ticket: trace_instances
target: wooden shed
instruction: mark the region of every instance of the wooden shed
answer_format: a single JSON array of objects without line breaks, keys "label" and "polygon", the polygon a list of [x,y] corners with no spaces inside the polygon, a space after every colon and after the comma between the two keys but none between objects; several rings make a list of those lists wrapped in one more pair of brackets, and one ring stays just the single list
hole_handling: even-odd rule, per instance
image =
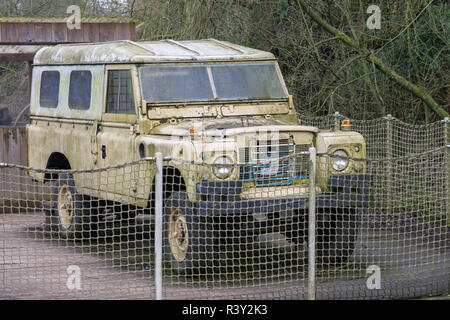
[{"label": "wooden shed", "polygon": [[[0,17],[0,61],[24,61],[28,62],[29,76],[28,88],[24,88],[24,94],[29,93],[31,86],[31,75],[32,65],[35,55],[41,48],[60,44],[79,43],[93,43],[123,40],[136,41],[136,29],[135,22],[129,19],[119,18],[82,18],[78,28],[73,28],[72,21],[68,21],[68,18],[50,18],[28,17]],[[0,109],[5,106],[2,105],[2,88],[0,88]],[[25,105],[18,119],[28,107]],[[0,149],[0,160],[2,151]]]},{"label": "wooden shed", "polygon": [[42,46],[54,45],[65,43],[79,43],[102,42],[120,40],[136,40],[135,22],[127,19],[95,18],[82,18],[79,29],[73,29],[69,28],[67,18],[43,18],[11,17],[0,17],[0,61],[33,61],[34,55]]}]

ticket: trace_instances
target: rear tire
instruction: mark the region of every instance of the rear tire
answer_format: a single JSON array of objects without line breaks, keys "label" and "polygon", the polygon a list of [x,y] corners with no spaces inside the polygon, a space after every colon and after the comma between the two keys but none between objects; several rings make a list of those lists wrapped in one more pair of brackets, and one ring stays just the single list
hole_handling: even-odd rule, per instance
[{"label": "rear tire", "polygon": [[[316,233],[316,262],[323,265],[324,267],[341,265],[347,262],[350,258],[354,251],[358,233],[357,215],[354,209],[332,209],[325,212],[320,212],[317,214],[316,225],[317,226]],[[291,222],[287,223],[284,228],[280,230],[282,234],[286,236],[288,240],[298,245],[308,241],[308,216],[306,213],[303,217],[295,217]]]},{"label": "rear tire", "polygon": [[317,250],[316,252],[317,262],[325,266],[338,266],[347,263],[354,251],[358,233],[357,215],[354,209],[337,209],[328,213],[320,214],[317,223]]},{"label": "rear tire", "polygon": [[76,239],[90,238],[93,224],[94,215],[91,215],[89,208],[89,197],[80,194],[76,192],[73,176],[71,173],[59,173],[57,179],[52,201],[52,206],[47,215],[47,222],[50,226],[50,230],[57,232],[60,238],[69,239]]}]

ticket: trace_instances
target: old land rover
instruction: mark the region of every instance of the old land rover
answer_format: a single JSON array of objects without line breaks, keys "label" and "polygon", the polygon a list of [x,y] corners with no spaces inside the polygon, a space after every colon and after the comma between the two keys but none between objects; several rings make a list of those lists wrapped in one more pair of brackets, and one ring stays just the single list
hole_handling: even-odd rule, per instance
[{"label": "old land rover", "polygon": [[[314,146],[319,153],[327,153],[338,157],[321,157],[317,166],[316,209],[324,218],[318,223],[317,258],[334,264],[346,261],[353,252],[357,232],[355,206],[365,206],[365,197],[358,197],[339,191],[354,190],[365,175],[365,165],[350,163],[347,157],[362,158],[366,157],[366,144],[360,133],[338,128],[324,131],[314,127],[301,125],[274,54],[213,39],[192,41],[167,40],[148,42],[119,41],[106,43],[59,45],[40,49],[34,60],[31,103],[31,120],[27,127],[29,166],[42,169],[81,170],[104,168],[154,156],[159,151],[165,156],[163,175],[164,197],[164,254],[169,266],[176,272],[184,273],[199,266],[235,234],[236,229],[280,232],[296,245],[307,241],[308,189],[308,157],[294,157]],[[132,217],[132,212],[152,212],[155,172],[149,172],[146,179],[132,175],[128,182],[102,184],[97,188],[81,188],[82,182],[77,174],[69,172],[57,175],[33,170],[33,178],[40,182],[54,181],[56,185],[50,219],[56,223],[58,235],[71,238],[86,230],[86,224],[93,228],[102,218],[102,210],[88,210],[76,201],[87,198],[105,202],[103,207],[121,207],[119,211]]]}]

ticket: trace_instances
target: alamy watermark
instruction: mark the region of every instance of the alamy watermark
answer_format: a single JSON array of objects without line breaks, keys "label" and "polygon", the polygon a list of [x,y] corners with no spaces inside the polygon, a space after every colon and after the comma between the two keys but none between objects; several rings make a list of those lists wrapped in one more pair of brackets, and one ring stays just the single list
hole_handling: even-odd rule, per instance
[{"label": "alamy watermark", "polygon": [[376,5],[371,5],[367,8],[366,12],[367,14],[371,14],[366,21],[366,24],[367,28],[371,30],[376,29],[381,29],[381,9]]},{"label": "alamy watermark", "polygon": [[375,265],[370,265],[366,270],[366,275],[370,275],[367,279],[366,284],[367,288],[371,290],[376,289],[381,289],[381,270],[379,266]]},{"label": "alamy watermark", "polygon": [[68,29],[71,30],[77,29],[77,30],[81,29],[81,10],[79,6],[75,5],[71,5],[67,8],[66,13],[71,15],[66,19],[66,24]]},{"label": "alamy watermark", "polygon": [[69,290],[81,290],[81,270],[79,266],[75,265],[71,265],[69,266],[68,266],[66,271],[68,276],[67,278],[66,285]]}]

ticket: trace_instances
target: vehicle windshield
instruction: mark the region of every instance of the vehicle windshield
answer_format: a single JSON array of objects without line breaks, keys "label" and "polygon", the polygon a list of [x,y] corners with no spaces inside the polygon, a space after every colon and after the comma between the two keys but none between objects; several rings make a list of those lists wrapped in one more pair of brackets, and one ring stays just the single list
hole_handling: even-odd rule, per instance
[{"label": "vehicle windshield", "polygon": [[259,100],[282,99],[287,98],[287,93],[283,85],[275,63],[239,63],[218,63],[216,64],[188,65],[156,65],[141,67],[139,71],[143,99],[150,103],[183,102],[196,102],[220,100]]}]

